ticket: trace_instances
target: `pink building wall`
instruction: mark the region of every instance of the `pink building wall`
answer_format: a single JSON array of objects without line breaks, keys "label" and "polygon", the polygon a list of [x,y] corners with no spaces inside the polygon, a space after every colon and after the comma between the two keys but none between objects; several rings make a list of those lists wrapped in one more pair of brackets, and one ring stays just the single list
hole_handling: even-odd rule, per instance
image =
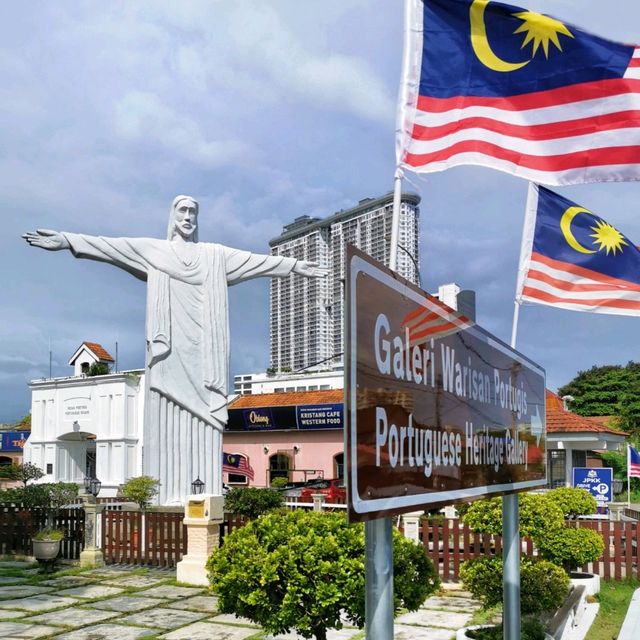
[{"label": "pink building wall", "polygon": [[[304,481],[304,474],[300,471],[314,469],[323,471],[324,478],[337,478],[334,457],[344,451],[343,429],[324,429],[315,431],[310,430],[247,432],[224,432],[223,449],[226,453],[245,455],[254,471],[254,480],[249,482],[250,486],[267,487],[270,457],[280,451],[285,451],[292,455],[294,472],[291,479],[295,481]],[[225,473],[222,480],[227,483],[228,477]],[[265,454],[265,446],[268,450]]]}]

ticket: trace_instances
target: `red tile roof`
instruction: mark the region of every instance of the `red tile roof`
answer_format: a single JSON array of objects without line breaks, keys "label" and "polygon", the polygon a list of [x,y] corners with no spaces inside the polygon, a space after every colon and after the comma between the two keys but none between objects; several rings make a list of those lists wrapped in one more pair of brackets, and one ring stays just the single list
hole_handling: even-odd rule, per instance
[{"label": "red tile roof", "polygon": [[580,416],[564,409],[563,402],[559,396],[548,390],[546,391],[547,429],[548,433],[586,432],[603,433],[607,433],[624,437],[628,435],[624,432],[611,427],[606,423],[612,418],[608,416],[594,416],[588,417]]},{"label": "red tile roof", "polygon": [[339,404],[344,402],[344,392],[341,388],[332,390],[289,392],[262,394],[240,396],[229,404],[229,409],[239,409],[265,407],[302,405],[323,404]]},{"label": "red tile roof", "polygon": [[114,362],[113,357],[99,344],[85,341],[81,343],[91,350],[101,361],[105,361]]}]

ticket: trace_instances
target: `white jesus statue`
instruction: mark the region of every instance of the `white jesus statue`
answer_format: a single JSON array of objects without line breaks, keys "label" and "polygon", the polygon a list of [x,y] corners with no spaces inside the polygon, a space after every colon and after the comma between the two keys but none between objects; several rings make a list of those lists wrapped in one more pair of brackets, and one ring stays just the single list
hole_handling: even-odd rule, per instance
[{"label": "white jesus statue", "polygon": [[204,481],[207,493],[222,495],[222,433],[227,420],[227,389],[229,366],[228,286],[259,276],[283,277],[292,274],[318,278],[327,274],[317,264],[286,257],[255,254],[217,244],[198,242],[198,204],[192,197],[181,195],[175,198],[171,207],[167,239],[100,237],[41,229],[23,236],[30,245],[53,251],[67,249],[77,258],[86,258],[113,264],[147,282],[145,408],[143,431],[143,473],[160,480],[159,504],[182,503],[189,492],[191,483],[197,477]]}]

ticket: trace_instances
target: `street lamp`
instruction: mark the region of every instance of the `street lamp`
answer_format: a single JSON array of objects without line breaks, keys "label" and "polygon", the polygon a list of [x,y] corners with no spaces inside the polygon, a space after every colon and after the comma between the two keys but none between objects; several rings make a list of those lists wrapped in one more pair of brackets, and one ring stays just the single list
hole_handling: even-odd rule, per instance
[{"label": "street lamp", "polygon": [[86,493],[93,496],[95,498],[99,494],[101,487],[101,481],[94,477],[84,477],[84,485]]},{"label": "street lamp", "polygon": [[193,495],[202,494],[204,491],[205,483],[199,479],[199,475],[196,480],[194,480],[191,484],[192,493]]}]

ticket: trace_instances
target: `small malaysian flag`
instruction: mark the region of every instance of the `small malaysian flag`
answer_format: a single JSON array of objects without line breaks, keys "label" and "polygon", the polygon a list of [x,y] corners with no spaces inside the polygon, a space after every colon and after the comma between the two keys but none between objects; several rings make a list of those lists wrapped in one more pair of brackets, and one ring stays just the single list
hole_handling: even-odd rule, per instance
[{"label": "small malaysian flag", "polygon": [[589,210],[543,187],[531,184],[529,194],[522,244],[516,299],[518,303],[538,303],[578,311],[622,315],[640,316],[640,250],[616,228]]},{"label": "small malaysian flag", "polygon": [[640,453],[633,447],[629,445],[628,448],[628,477],[636,477],[640,478]]},{"label": "small malaysian flag", "polygon": [[247,476],[250,480],[254,480],[254,471],[248,462],[247,458],[243,455],[239,454],[230,454],[223,451],[223,472],[235,474],[241,474]]}]

